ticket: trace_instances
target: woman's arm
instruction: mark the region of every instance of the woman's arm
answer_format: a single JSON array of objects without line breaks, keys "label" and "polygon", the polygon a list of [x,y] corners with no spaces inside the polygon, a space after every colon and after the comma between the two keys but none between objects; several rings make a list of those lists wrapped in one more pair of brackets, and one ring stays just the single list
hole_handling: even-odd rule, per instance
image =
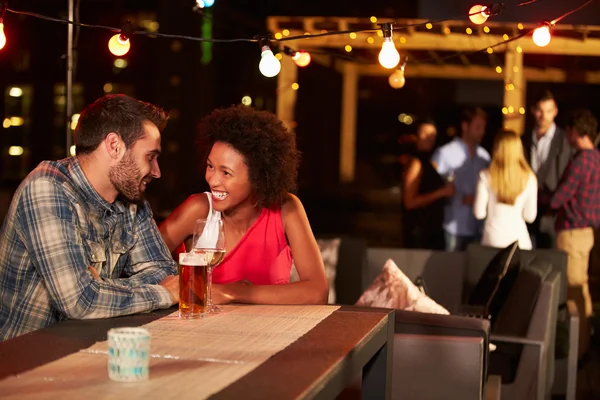
[{"label": "woman's arm", "polygon": [[487,215],[487,210],[489,199],[489,192],[488,187],[485,176],[485,170],[479,173],[479,178],[476,189],[476,193],[473,206],[473,212],[476,219],[481,220],[485,219]]},{"label": "woman's arm", "polygon": [[408,210],[425,207],[433,203],[440,198],[448,196],[452,194],[452,190],[447,186],[429,193],[419,194],[418,191],[422,174],[422,168],[421,161],[415,158],[411,161],[405,176],[403,187],[403,199],[404,205]]},{"label": "woman's arm", "polygon": [[192,234],[194,229],[196,220],[200,218],[206,218],[209,210],[209,205],[207,196],[203,193],[198,193],[190,196],[181,204],[163,221],[159,227],[160,233],[170,252],[172,252],[185,240]]},{"label": "woman's arm", "polygon": [[525,221],[529,223],[533,223],[537,217],[538,197],[538,187],[537,178],[532,174],[529,179],[528,183],[526,187],[526,197],[523,212],[523,217]]},{"label": "woman's arm", "polygon": [[231,301],[235,302],[261,304],[326,304],[328,296],[328,284],[321,254],[302,204],[296,196],[290,194],[288,199],[282,207],[282,216],[285,232],[289,242],[294,261],[300,280],[297,282],[278,285],[253,285],[241,282],[213,286],[218,290],[213,290],[213,297],[217,291],[219,298],[215,303]]}]

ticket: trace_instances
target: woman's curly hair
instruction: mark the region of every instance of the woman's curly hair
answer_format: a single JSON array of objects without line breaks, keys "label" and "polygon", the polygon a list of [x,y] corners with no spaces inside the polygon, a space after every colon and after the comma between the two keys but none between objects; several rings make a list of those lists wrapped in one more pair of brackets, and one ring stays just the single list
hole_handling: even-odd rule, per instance
[{"label": "woman's curly hair", "polygon": [[272,113],[265,111],[259,111],[243,105],[236,105],[226,108],[217,109],[201,120],[199,126],[199,145],[204,151],[204,162],[214,143],[221,142],[229,144],[244,157],[249,170],[249,179],[254,193],[260,206],[269,208],[281,206],[285,200],[287,193],[296,189],[300,153],[296,147],[295,135],[286,129],[282,122]]}]

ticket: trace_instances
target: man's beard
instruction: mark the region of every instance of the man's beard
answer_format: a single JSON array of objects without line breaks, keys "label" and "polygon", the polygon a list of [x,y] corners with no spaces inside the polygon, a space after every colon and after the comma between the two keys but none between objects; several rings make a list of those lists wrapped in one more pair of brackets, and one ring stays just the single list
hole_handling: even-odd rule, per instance
[{"label": "man's beard", "polygon": [[111,167],[109,170],[109,179],[120,195],[122,195],[128,201],[135,204],[141,204],[144,200],[144,195],[141,189],[142,179],[142,175],[133,158],[132,153],[128,150],[116,166]]}]

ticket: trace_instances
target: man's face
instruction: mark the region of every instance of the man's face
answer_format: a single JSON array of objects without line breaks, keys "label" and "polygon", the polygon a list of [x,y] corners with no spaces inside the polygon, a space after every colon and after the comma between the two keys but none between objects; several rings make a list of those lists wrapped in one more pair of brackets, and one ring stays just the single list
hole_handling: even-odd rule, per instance
[{"label": "man's face", "polygon": [[556,116],[558,111],[556,103],[553,99],[547,99],[539,102],[533,107],[532,112],[536,122],[536,129],[542,132],[546,132],[554,122]]},{"label": "man's face", "polygon": [[147,184],[154,178],[159,178],[161,175],[157,159],[161,151],[160,140],[160,133],[155,125],[146,121],[144,124],[144,136],[135,142],[124,154],[117,164],[109,169],[109,178],[115,189],[129,201],[138,204],[144,200],[144,194]]},{"label": "man's face", "polygon": [[486,119],[482,117],[475,117],[470,123],[462,122],[463,131],[465,134],[465,138],[470,142],[476,144],[480,144],[485,134],[486,124]]},{"label": "man's face", "polygon": [[437,133],[436,127],[433,124],[425,123],[419,127],[419,131],[417,133],[417,140],[416,147],[421,151],[427,152],[431,152],[435,145]]}]

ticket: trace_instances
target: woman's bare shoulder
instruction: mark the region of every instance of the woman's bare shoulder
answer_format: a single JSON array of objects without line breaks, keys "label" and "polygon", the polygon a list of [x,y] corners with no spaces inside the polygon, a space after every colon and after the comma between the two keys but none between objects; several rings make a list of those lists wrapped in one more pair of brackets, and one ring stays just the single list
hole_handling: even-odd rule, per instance
[{"label": "woman's bare shoulder", "polygon": [[173,211],[174,215],[179,217],[184,216],[187,218],[205,218],[208,214],[210,206],[206,193],[197,193],[191,195]]}]

